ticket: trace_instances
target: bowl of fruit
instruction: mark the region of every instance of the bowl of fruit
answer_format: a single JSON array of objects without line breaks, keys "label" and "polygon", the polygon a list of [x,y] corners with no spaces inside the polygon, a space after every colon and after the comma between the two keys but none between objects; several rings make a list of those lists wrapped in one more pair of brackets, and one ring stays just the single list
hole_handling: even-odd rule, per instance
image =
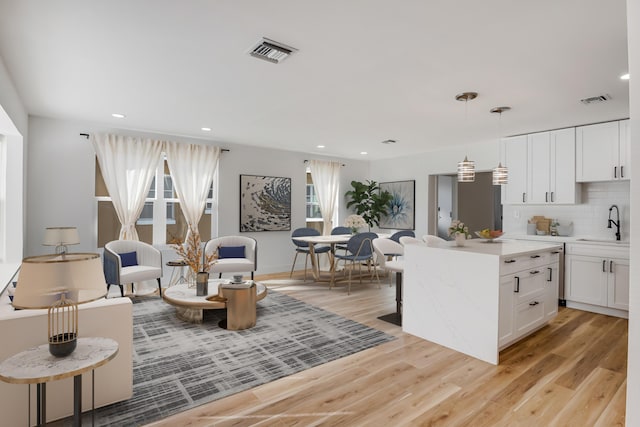
[{"label": "bowl of fruit", "polygon": [[503,235],[503,232],[500,230],[492,230],[487,228],[480,231],[476,231],[475,233],[479,238],[484,239],[486,239],[484,241],[488,243],[493,242],[495,242],[495,240]]}]

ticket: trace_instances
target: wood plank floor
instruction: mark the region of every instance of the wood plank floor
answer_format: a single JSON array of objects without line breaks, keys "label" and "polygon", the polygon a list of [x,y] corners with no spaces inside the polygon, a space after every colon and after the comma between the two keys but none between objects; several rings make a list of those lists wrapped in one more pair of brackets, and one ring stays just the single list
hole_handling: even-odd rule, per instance
[{"label": "wood plank floor", "polygon": [[374,284],[353,285],[351,296],[347,295],[345,287],[329,290],[326,284],[286,280],[289,274],[256,277],[260,280],[278,280],[279,284],[269,284],[270,288],[396,336],[397,340],[296,374],[187,411],[149,425],[154,427],[165,426],[410,426],[624,426],[627,354],[627,320],[570,309],[562,308],[556,319],[533,335],[501,352],[499,366],[494,366],[402,332],[401,328],[377,319],[380,315],[395,311],[395,289],[387,285],[384,278],[380,289]]}]

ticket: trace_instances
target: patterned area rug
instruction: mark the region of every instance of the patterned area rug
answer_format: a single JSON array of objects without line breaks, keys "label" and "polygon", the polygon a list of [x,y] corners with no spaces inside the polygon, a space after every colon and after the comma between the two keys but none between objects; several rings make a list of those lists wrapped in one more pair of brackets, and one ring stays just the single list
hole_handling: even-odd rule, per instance
[{"label": "patterned area rug", "polygon": [[269,291],[268,296],[257,304],[257,326],[244,331],[228,331],[217,327],[218,323],[225,315],[224,310],[205,310],[205,322],[200,325],[185,323],[176,318],[174,308],[157,298],[137,298],[133,305],[134,341],[134,391],[131,399],[96,410],[96,424],[100,426],[131,426],[142,425],[197,406],[393,340],[392,336],[274,291]]}]

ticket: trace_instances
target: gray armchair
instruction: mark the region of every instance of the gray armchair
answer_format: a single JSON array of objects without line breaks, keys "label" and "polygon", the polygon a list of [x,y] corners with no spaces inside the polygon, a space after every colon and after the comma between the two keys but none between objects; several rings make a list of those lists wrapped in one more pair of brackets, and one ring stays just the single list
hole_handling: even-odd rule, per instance
[{"label": "gray armchair", "polygon": [[133,284],[140,281],[157,279],[160,295],[162,295],[161,281],[162,273],[162,256],[160,251],[152,246],[144,242],[128,240],[117,240],[106,243],[104,248],[103,265],[107,289],[112,285],[119,285],[122,297],[124,294],[123,284],[131,283],[133,292]]}]

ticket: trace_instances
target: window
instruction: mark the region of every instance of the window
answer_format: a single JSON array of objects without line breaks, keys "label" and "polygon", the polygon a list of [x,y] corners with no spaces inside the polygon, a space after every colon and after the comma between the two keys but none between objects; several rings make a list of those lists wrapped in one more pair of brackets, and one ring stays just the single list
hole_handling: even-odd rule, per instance
[{"label": "window", "polygon": [[[187,231],[187,224],[181,209],[179,201],[175,192],[168,165],[165,159],[162,168],[158,168],[150,186],[143,209],[139,218],[136,222],[136,229],[140,240],[150,244],[160,245],[170,243],[181,243]],[[105,185],[97,159],[96,158],[95,191],[98,207],[98,247],[103,247],[105,243],[118,239],[121,226]],[[210,239],[217,224],[213,224],[216,211],[214,200],[214,189],[213,184],[210,189],[204,212],[199,222],[198,226],[202,242]]]}]

